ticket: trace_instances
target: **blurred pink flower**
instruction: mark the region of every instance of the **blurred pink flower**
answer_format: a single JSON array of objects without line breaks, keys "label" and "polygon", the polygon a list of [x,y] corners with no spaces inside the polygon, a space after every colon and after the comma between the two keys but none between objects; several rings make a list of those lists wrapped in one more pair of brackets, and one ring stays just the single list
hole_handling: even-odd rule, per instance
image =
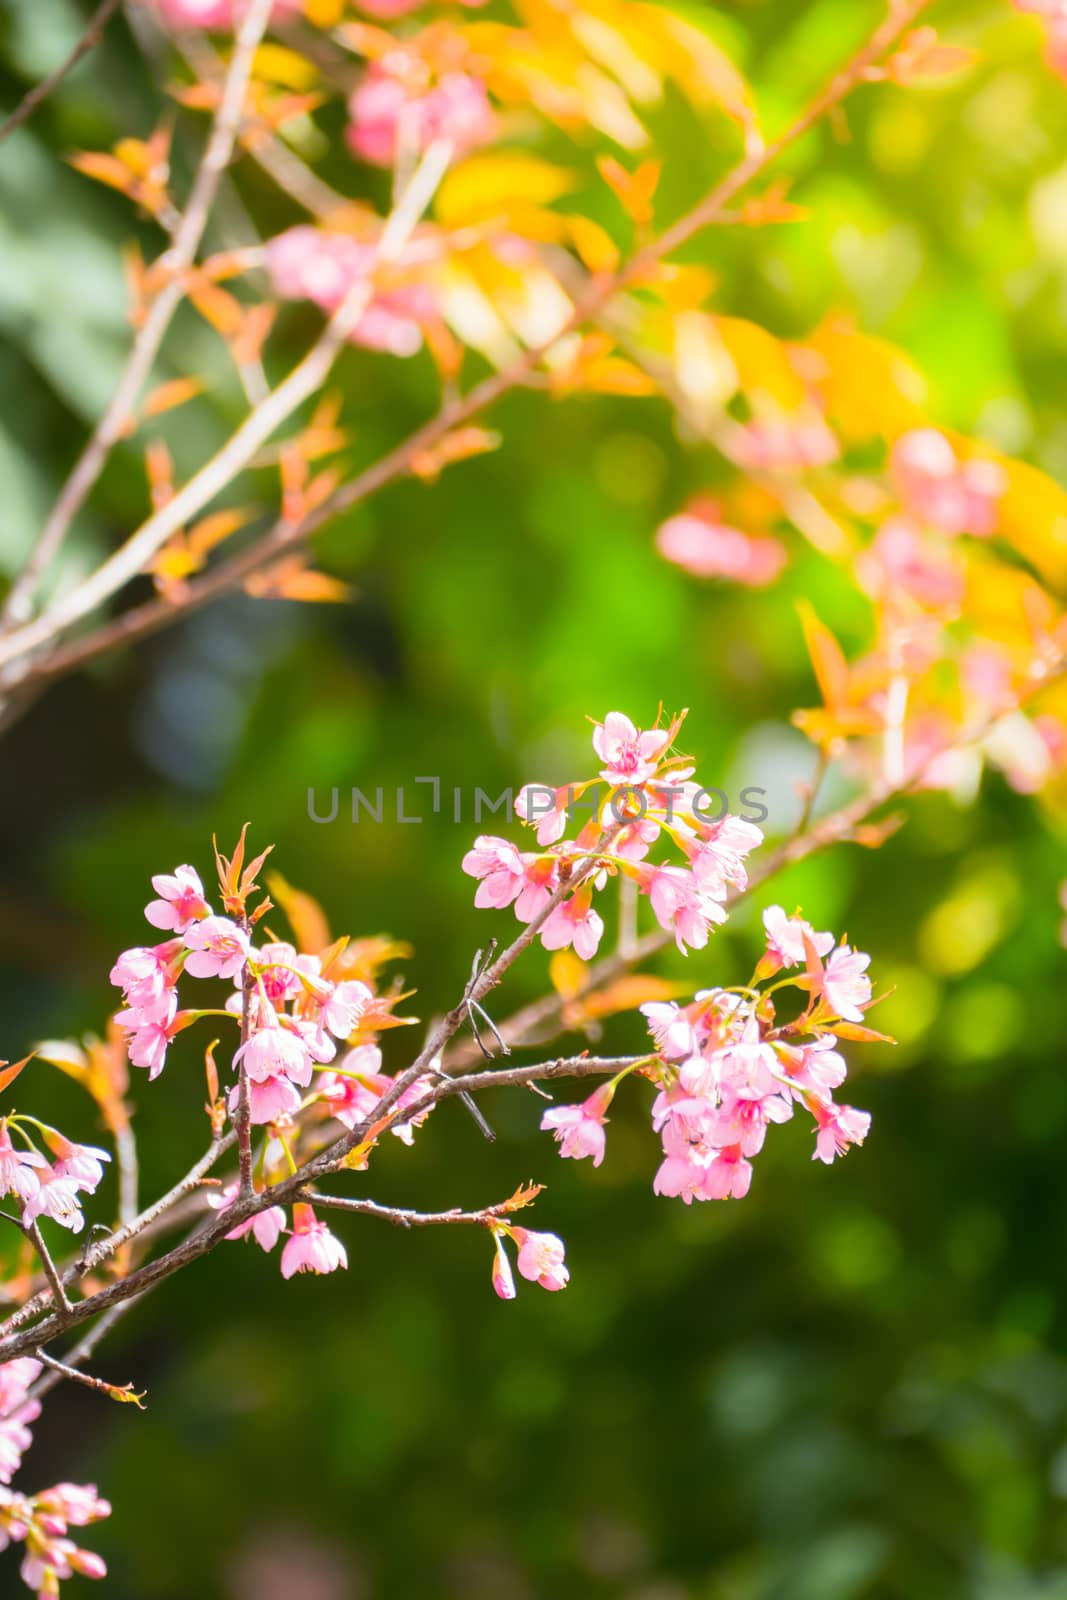
[{"label": "blurred pink flower", "polygon": [[752,587],[764,587],[775,581],[787,563],[786,549],[781,541],[770,536],[750,536],[720,521],[717,505],[702,498],[663,523],[656,533],[656,545],[661,555],[693,576],[724,579]]},{"label": "blurred pink flower", "polygon": [[890,471],[905,506],[912,515],[948,535],[968,534],[986,538],[996,531],[1000,499],[1007,486],[1006,472],[995,462],[978,458],[963,462],[958,456],[948,438],[937,430],[926,428],[909,431],[898,439],[891,450]]},{"label": "blurred pink flower", "polygon": [[392,166],[401,152],[420,153],[439,140],[446,140],[460,153],[487,142],[494,134],[494,118],[483,82],[463,72],[447,72],[430,88],[417,86],[426,69],[400,49],[371,64],[364,79],[348,100],[349,122],[345,140],[356,155],[373,165]]}]

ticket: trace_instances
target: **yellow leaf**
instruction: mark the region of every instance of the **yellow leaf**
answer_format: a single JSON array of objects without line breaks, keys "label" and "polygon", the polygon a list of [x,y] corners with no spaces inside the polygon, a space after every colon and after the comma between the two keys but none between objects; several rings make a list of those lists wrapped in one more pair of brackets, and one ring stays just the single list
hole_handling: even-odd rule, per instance
[{"label": "yellow leaf", "polygon": [[613,273],[618,266],[620,254],[615,242],[603,227],[589,218],[577,215],[567,217],[567,223],[577,254],[588,271],[596,275]]},{"label": "yellow leaf", "polygon": [[927,385],[909,357],[887,341],[858,332],[847,320],[830,317],[796,350],[822,399],[829,420],[847,441],[880,438],[891,441],[901,434],[926,422],[923,404]]},{"label": "yellow leaf", "polygon": [[202,556],[246,525],[255,514],[251,509],[232,508],[209,514],[193,525],[188,534],[189,547],[194,554]]},{"label": "yellow leaf", "polygon": [[253,77],[297,91],[306,91],[318,80],[318,71],[314,64],[295,51],[273,42],[265,42],[257,48],[254,59]]},{"label": "yellow leaf", "polygon": [[1007,476],[1007,488],[999,503],[999,527],[1002,534],[1058,592],[1067,591],[1067,492],[1049,476],[1032,466],[1013,460],[997,458]]},{"label": "yellow leaf", "polygon": [[757,324],[738,317],[715,316],[714,324],[723,345],[733,361],[741,389],[748,395],[765,394],[787,411],[799,408],[807,400],[807,391],[791,360],[788,346]]},{"label": "yellow leaf", "polygon": [[534,156],[502,152],[474,156],[452,170],[445,178],[438,192],[435,207],[437,218],[446,227],[454,228],[508,212],[517,202],[545,206],[573,189],[576,182],[574,173]]},{"label": "yellow leaf", "polygon": [[565,1000],[573,999],[580,994],[587,981],[588,965],[569,948],[556,951],[552,956],[549,963],[549,977],[554,989]]}]

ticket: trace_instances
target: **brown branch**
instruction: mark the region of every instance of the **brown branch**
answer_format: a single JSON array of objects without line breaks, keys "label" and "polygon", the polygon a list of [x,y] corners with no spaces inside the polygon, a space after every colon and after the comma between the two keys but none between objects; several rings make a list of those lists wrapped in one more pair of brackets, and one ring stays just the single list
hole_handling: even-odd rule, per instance
[{"label": "brown branch", "polygon": [[142,1403],[145,1396],[133,1393],[132,1385],[114,1385],[54,1358],[41,1348],[34,1351],[34,1357],[47,1368],[56,1381],[65,1380],[73,1381],[110,1399],[132,1402],[143,1408]]},{"label": "brown branch", "polygon": [[346,1213],[372,1216],[406,1229],[417,1227],[445,1225],[469,1225],[489,1227],[516,1209],[513,1202],[507,1201],[473,1212],[465,1212],[457,1208],[445,1212],[431,1213],[420,1212],[407,1208],[390,1207],[368,1199],[325,1195],[317,1191],[308,1191],[303,1197],[310,1203],[321,1208],[338,1210]]},{"label": "brown branch", "polygon": [[[288,551],[306,543],[327,522],[409,472],[413,460],[509,392],[523,385],[559,340],[591,320],[621,290],[639,282],[661,260],[718,219],[724,207],[866,78],[868,72],[931,1],[896,0],[882,25],[802,113],[775,141],[749,151],[700,203],[631,258],[613,277],[590,284],[576,303],[565,327],[541,345],[529,347],[508,367],[484,379],[464,396],[453,397],[411,436],[328,498],[319,508],[293,525],[279,521],[265,537],[187,586],[182,601],[151,601],[70,646],[59,646],[23,674],[28,678],[59,676],[114,645],[144,636],[229,590]],[[126,556],[117,566],[115,556],[81,590],[76,606],[69,601],[40,618],[40,626],[19,629],[0,645],[0,663],[38,647],[66,627],[107,596],[113,576],[121,570],[123,583],[133,575]],[[122,549],[139,548],[146,528],[172,527],[174,517],[187,509],[182,500],[203,475],[199,473],[162,512],[152,519]],[[226,446],[214,462],[241,454]],[[199,487],[191,499],[198,509],[202,501]]]},{"label": "brown branch", "polygon": [[[26,1316],[16,1326],[16,1317],[9,1318],[0,1341],[0,1363],[37,1350],[67,1328],[145,1294],[189,1264],[207,1254],[233,1229],[265,1209],[298,1199],[309,1183],[341,1169],[348,1140],[317,1156],[291,1176],[243,1200],[239,1195],[232,1204],[217,1212],[171,1250],[72,1306],[68,1315],[52,1311],[31,1327],[25,1327]],[[605,1058],[582,1056],[441,1080],[410,1110],[399,1114],[404,1117],[422,1112],[438,1101],[455,1095],[566,1077],[609,1076],[648,1057]],[[366,1137],[369,1127],[354,1130],[350,1138]],[[29,1302],[19,1312],[28,1312]]]},{"label": "brown branch", "polygon": [[156,297],[135,338],[128,362],[107,408],[78,459],[0,613],[0,621],[20,623],[30,616],[37,582],[60,547],[71,524],[97,480],[114,444],[121,438],[142,385],[148,377],[174,313],[184,296],[184,275],[196,256],[224,170],[232,157],[255,55],[269,20],[272,0],[252,0],[244,15],[237,37],[224,89],[186,207],[169,250],[159,259],[168,269],[168,280]]},{"label": "brown branch", "polygon": [[38,1223],[35,1218],[26,1226],[26,1231],[33,1244],[39,1258],[46,1278],[48,1282],[52,1300],[64,1320],[69,1318],[72,1307],[56,1267],[42,1235]]},{"label": "brown branch", "polygon": [[[219,1157],[235,1144],[235,1134],[231,1133],[212,1141],[206,1152],[174,1186],[130,1223],[120,1227],[87,1248],[77,1260],[66,1265],[59,1275],[63,1285],[73,1282],[104,1263],[124,1245],[144,1234],[149,1234],[161,1217],[198,1186]],[[48,1289],[36,1293],[0,1323],[0,1334],[8,1334],[23,1326],[48,1307],[53,1297]]]},{"label": "brown branch", "polygon": [[118,8],[120,0],[102,0],[80,38],[63,62],[25,95],[19,104],[0,125],[0,141],[4,140],[19,127],[25,123],[82,59],[98,45],[112,16]]},{"label": "brown branch", "polygon": [[115,1305],[102,1315],[94,1326],[65,1354],[62,1362],[44,1356],[40,1351],[37,1356],[51,1369],[38,1377],[29,1391],[29,1398],[40,1400],[69,1374],[69,1369],[76,1368],[91,1355],[106,1336],[128,1311],[134,1302],[128,1301]]}]

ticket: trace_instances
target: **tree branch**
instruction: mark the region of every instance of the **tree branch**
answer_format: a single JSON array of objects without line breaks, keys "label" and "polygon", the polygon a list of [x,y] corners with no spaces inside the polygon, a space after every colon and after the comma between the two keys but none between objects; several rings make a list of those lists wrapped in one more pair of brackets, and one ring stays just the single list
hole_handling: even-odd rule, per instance
[{"label": "tree branch", "polygon": [[0,142],[5,139],[27,121],[79,62],[99,44],[109,21],[118,8],[120,0],[102,0],[78,41],[60,65],[27,93],[15,109],[0,125]]},{"label": "tree branch", "polygon": [[139,393],[150,372],[174,314],[185,293],[183,277],[196,256],[223,173],[233,154],[254,58],[269,19],[273,0],[251,0],[239,29],[224,88],[189,199],[169,250],[158,260],[168,268],[168,280],[156,296],[131,348],[129,360],[108,406],[70,474],[0,614],[0,623],[21,623],[31,615],[36,584],[59,549],[72,522],[96,482],[113,446],[121,438]]},{"label": "tree branch", "polygon": [[[279,522],[262,539],[189,584],[181,601],[152,601],[74,645],[53,650],[47,659],[25,669],[24,677],[58,676],[118,643],[140,637],[233,588],[283,554],[306,543],[324,524],[410,471],[412,460],[530,378],[539,363],[567,334],[581,328],[621,290],[641,280],[660,261],[715,221],[729,202],[854,89],[931,0],[896,0],[883,24],[778,139],[752,150],[689,212],[633,256],[615,275],[589,284],[562,330],[540,345],[528,347],[510,366],[484,379],[465,395],[451,398],[432,419],[295,524]],[[0,641],[0,665],[48,643],[139,572],[161,542],[195,511],[220,489],[285,416],[273,420],[274,403],[265,418],[260,406],[223,448],[161,511],[147,521],[107,563],[35,624],[15,631]],[[297,377],[299,366],[281,388]]]}]

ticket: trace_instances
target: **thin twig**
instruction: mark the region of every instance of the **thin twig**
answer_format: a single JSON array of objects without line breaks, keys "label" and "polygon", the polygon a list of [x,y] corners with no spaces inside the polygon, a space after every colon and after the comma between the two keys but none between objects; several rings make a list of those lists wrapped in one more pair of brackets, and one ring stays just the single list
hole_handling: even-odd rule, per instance
[{"label": "thin twig", "polygon": [[[75,1368],[90,1357],[97,1347],[129,1310],[134,1302],[126,1301],[117,1304],[101,1315],[96,1323],[72,1348],[64,1353],[62,1365],[66,1368]],[[52,1370],[40,1375],[29,1390],[29,1398],[40,1400],[63,1379],[65,1372]],[[49,1358],[45,1364],[51,1367],[60,1367],[60,1363]]]},{"label": "thin twig", "polygon": [[81,60],[98,45],[110,20],[121,0],[102,0],[82,35],[62,63],[26,94],[14,111],[0,125],[0,142],[28,120],[39,107]]},{"label": "thin twig", "polygon": [[126,366],[110,402],[68,478],[0,614],[0,621],[17,624],[30,616],[37,582],[59,549],[72,522],[96,482],[114,444],[122,437],[135,401],[150,372],[170,322],[185,293],[184,276],[196,256],[224,170],[232,157],[255,55],[269,20],[273,0],[251,0],[239,29],[225,85],[197,174],[172,246],[155,265],[166,265],[169,278],[154,300],[136,336]]},{"label": "thin twig", "polygon": [[[510,391],[522,385],[563,336],[585,325],[621,290],[641,281],[661,260],[715,221],[724,207],[855,88],[931,0],[906,0],[893,6],[887,19],[808,107],[776,140],[751,150],[700,203],[633,256],[613,277],[590,284],[564,327],[542,344],[526,348],[511,366],[481,381],[467,395],[450,398],[437,414],[400,445],[330,496],[323,505],[296,523],[278,522],[270,533],[199,580],[189,583],[181,603],[153,602],[142,608],[126,636],[138,636],[233,587],[289,550],[303,544],[327,522],[410,470],[411,461]],[[140,570],[165,538],[206,503],[205,488],[212,497],[249,458],[283,417],[273,415],[284,408],[272,395],[270,402],[253,413],[224,447],[100,569],[32,625],[18,629],[0,643],[0,665],[34,651],[88,613]],[[69,655],[56,670],[62,671],[100,651],[82,643],[73,664]],[[123,638],[114,623],[100,630],[107,647]],[[26,674],[53,675],[47,660],[36,669],[27,663]],[[300,388],[297,367],[284,384]]]},{"label": "thin twig", "polygon": [[[245,467],[285,421],[323,385],[335,361],[369,307],[375,292],[373,277],[369,274],[355,282],[307,354],[244,420],[217,453],[83,582],[56,601],[42,616],[0,639],[0,665],[44,644],[59,631],[82,618],[146,568],[157,551]],[[445,140],[429,146],[397,210],[390,215],[375,248],[375,264],[394,262],[416,226],[449,164],[453,147]]]},{"label": "thin twig", "polygon": [[114,1385],[54,1358],[41,1348],[34,1351],[34,1358],[42,1363],[56,1379],[73,1381],[113,1400],[120,1399],[132,1402],[143,1408],[142,1402],[145,1396],[136,1394],[132,1390],[132,1385]]},{"label": "thin twig", "polygon": [[315,1206],[355,1214],[372,1216],[404,1228],[445,1225],[471,1225],[488,1227],[515,1208],[508,1201],[473,1212],[465,1212],[457,1208],[445,1212],[431,1213],[420,1212],[409,1208],[390,1207],[369,1199],[343,1197],[323,1194],[317,1191],[307,1191],[305,1198]]},{"label": "thin twig", "polygon": [[65,1318],[70,1316],[72,1306],[53,1260],[42,1235],[37,1220],[33,1219],[26,1227],[26,1231],[36,1250],[51,1291],[53,1302]]}]

